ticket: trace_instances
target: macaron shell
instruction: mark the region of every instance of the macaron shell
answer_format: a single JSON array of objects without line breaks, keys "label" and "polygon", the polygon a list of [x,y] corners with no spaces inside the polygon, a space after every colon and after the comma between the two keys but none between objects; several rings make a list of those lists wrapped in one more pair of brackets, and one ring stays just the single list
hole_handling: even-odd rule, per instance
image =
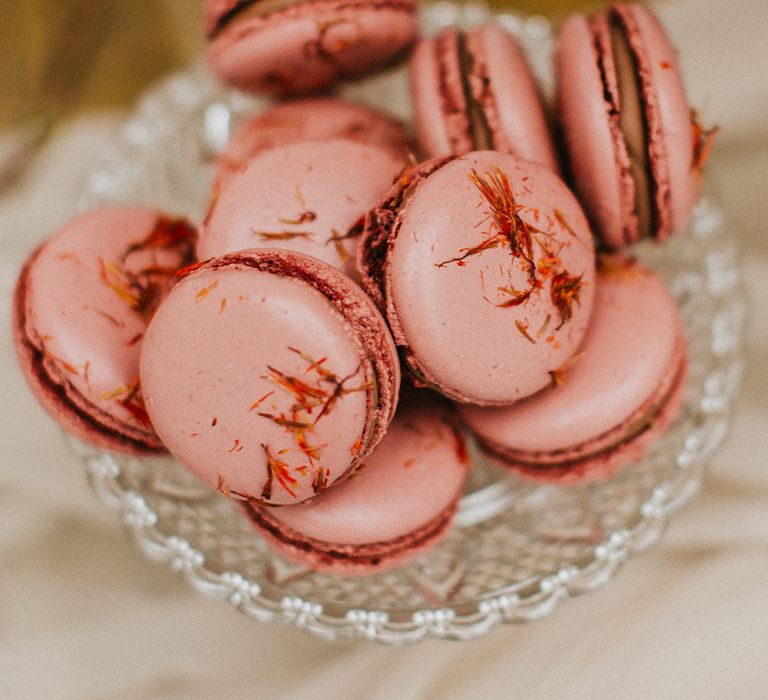
[{"label": "macaron shell", "polygon": [[[162,447],[143,410],[139,384],[139,358],[142,339],[153,308],[173,282],[176,269],[190,262],[194,231],[190,228],[179,229],[188,239],[177,246],[142,245],[157,227],[176,223],[154,210],[126,207],[107,207],[90,212],[71,221],[33,255],[26,268],[18,291],[17,307],[23,303],[24,328],[17,331],[37,357],[38,367],[30,367],[31,356],[21,363],[36,377],[32,384],[58,421],[67,410],[74,410],[81,415],[68,428],[90,422],[89,430],[74,429],[79,436],[94,441],[93,423],[120,434],[114,440],[109,436],[107,446],[135,451],[143,442],[149,450]],[[132,274],[146,286],[141,291],[129,281]],[[158,274],[146,274],[146,270],[166,270]],[[40,382],[55,385],[41,389]]]},{"label": "macaron shell", "polygon": [[543,483],[563,485],[577,485],[609,478],[621,469],[639,461],[645,457],[651,448],[676,422],[683,407],[688,373],[688,360],[683,356],[681,364],[677,371],[670,393],[663,397],[660,410],[642,432],[610,449],[583,457],[566,466],[552,466],[544,463],[539,467],[501,462],[490,455],[485,456],[502,468],[506,468],[528,479]]},{"label": "macaron shell", "polygon": [[[169,450],[203,481],[227,494],[276,504],[300,502],[348,474],[380,439],[395,409],[398,376],[395,349],[373,304],[344,276],[318,261],[282,251],[250,251],[209,263],[178,283],[148,328],[141,359],[141,375],[147,409]],[[340,298],[334,303],[319,287],[331,280]],[[366,323],[380,329],[377,338],[368,338]],[[379,367],[385,356],[390,360],[386,369]],[[379,356],[369,351],[377,343]]]},{"label": "macaron shell", "polygon": [[[410,367],[432,387],[457,401],[486,405],[510,404],[546,386],[550,380],[549,372],[561,366],[576,350],[587,328],[594,290],[594,250],[589,229],[576,199],[556,176],[541,166],[517,160],[509,155],[490,151],[473,153],[451,161],[420,182],[399,212],[396,237],[390,237],[385,276],[387,315],[398,345],[405,347]],[[546,240],[555,255],[554,267],[546,267],[544,251],[535,245],[540,287],[523,304],[504,306],[514,301],[512,293],[503,290],[525,290],[529,284],[527,266],[510,254],[507,242],[486,248],[460,259],[467,251],[489,239],[493,224],[489,204],[471,178],[473,169],[481,177],[499,171],[507,178],[515,197],[515,211],[529,226],[547,231],[539,240]],[[578,300],[571,305],[572,317],[564,322],[549,298],[555,267],[573,279],[580,278]]]},{"label": "macaron shell", "polygon": [[614,9],[627,24],[630,31],[629,40],[634,42],[643,57],[642,67],[655,97],[655,105],[660,123],[660,138],[663,144],[664,164],[669,184],[669,199],[666,206],[670,217],[668,233],[678,232],[685,228],[690,221],[698,195],[698,177],[693,165],[693,150],[694,136],[689,105],[676,52],[665,31],[652,11],[639,4],[633,3],[625,5],[617,4]]},{"label": "macaron shell", "polygon": [[420,148],[428,158],[472,151],[472,143],[467,108],[458,56],[458,30],[449,27],[439,37],[422,39],[413,52],[410,65],[411,94],[414,112],[414,123]]},{"label": "macaron shell", "polygon": [[46,371],[42,368],[40,351],[28,338],[26,328],[26,312],[24,299],[27,290],[28,268],[24,268],[17,284],[13,308],[13,339],[20,367],[29,387],[44,410],[65,430],[78,438],[99,448],[133,454],[142,454],[162,449],[157,437],[151,446],[144,440],[133,440],[117,432],[121,424],[112,416],[85,406],[81,409],[70,397],[73,392],[66,392],[66,372],[56,372],[55,367]]},{"label": "macaron shell", "polygon": [[520,46],[510,34],[497,24],[489,23],[467,33],[467,49],[472,55],[477,68],[470,80],[470,86],[478,102],[484,105],[485,117],[492,132],[495,150],[503,150],[511,153],[518,158],[538,163],[557,173],[559,166],[542,100],[530,68]]},{"label": "macaron shell", "polygon": [[361,545],[394,540],[422,527],[456,501],[466,478],[468,466],[456,448],[456,434],[449,415],[444,409],[422,405],[403,409],[392,423],[385,439],[366,459],[363,467],[355,476],[310,502],[299,507],[280,508],[272,514],[277,521],[312,538],[326,542],[350,545]]},{"label": "macaron shell", "polygon": [[401,124],[364,106],[332,98],[306,98],[279,104],[246,121],[235,131],[225,152],[219,158],[217,180],[219,184],[231,173],[244,170],[249,160],[257,153],[271,148],[301,141],[313,141],[334,138],[342,138],[380,146],[390,150],[401,159],[407,150],[407,136]]},{"label": "macaron shell", "polygon": [[[557,173],[559,167],[542,102],[531,71],[521,50],[511,35],[498,25],[490,23],[467,32],[464,39],[467,52],[471,58],[471,68],[465,80],[489,127],[493,150],[509,152],[519,158],[539,163]],[[438,37],[421,40],[411,59],[411,88],[419,146],[428,158],[464,153],[481,149],[473,140],[462,67],[460,62],[459,29],[447,28]]]},{"label": "macaron shell", "polygon": [[301,3],[260,17],[236,18],[215,37],[209,50],[208,59],[214,73],[225,82],[239,88],[275,94],[304,94],[330,87],[338,78],[360,75],[397,58],[416,39],[415,4],[410,0],[393,0],[377,5],[364,2],[343,3],[332,1]]},{"label": "macaron shell", "polygon": [[281,551],[317,568],[353,572],[361,567],[353,560],[377,556],[383,560],[376,570],[397,564],[439,540],[446,531],[468,472],[468,462],[453,418],[436,400],[422,400],[401,409],[381,444],[367,457],[363,466],[353,477],[304,504],[263,511],[263,518],[275,527],[277,534],[267,539],[275,546],[290,540],[318,545],[317,550],[333,547],[353,561],[344,562],[344,556],[331,563],[317,551],[300,552],[296,547],[282,547]]},{"label": "macaron shell", "polygon": [[365,214],[389,188],[403,166],[403,160],[388,150],[346,140],[332,140],[296,143],[264,151],[256,155],[242,172],[231,175],[214,199],[211,209],[201,230],[197,252],[199,259],[207,259],[242,249],[278,247],[310,255],[351,274],[355,274],[355,256]]},{"label": "macaron shell", "polygon": [[571,174],[582,201],[603,239],[611,248],[618,249],[625,245],[624,224],[633,209],[634,188],[629,171],[629,159],[617,126],[612,124],[610,106],[606,99],[594,41],[589,21],[582,14],[568,16],[561,27],[555,54],[558,110],[568,151]]},{"label": "macaron shell", "polygon": [[[682,324],[676,304],[660,278],[639,263],[627,264],[598,275],[595,301],[587,335],[580,351],[558,374],[559,384],[506,408],[486,409],[469,406],[459,408],[463,421],[496,453],[509,455],[511,465],[518,461],[540,465],[543,478],[551,477],[560,463],[575,461],[597,453],[595,464],[613,463],[609,454],[617,444],[622,453],[640,454],[646,441],[627,443],[627,437],[646,425],[649,417],[666,411],[666,415],[677,414],[670,407],[679,404],[687,364]],[[565,472],[583,473],[581,466],[569,465]]]},{"label": "macaron shell", "polygon": [[203,19],[204,29],[206,36],[210,36],[216,29],[219,21],[223,16],[235,9],[238,5],[242,4],[245,0],[204,0],[203,5]]}]

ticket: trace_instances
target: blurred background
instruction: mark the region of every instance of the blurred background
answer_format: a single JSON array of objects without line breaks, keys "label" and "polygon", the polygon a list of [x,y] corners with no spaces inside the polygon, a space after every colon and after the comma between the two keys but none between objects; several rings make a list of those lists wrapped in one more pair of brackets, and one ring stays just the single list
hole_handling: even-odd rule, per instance
[{"label": "blurred background", "polygon": [[[31,0],[0,0],[0,179],[0,191],[14,181],[28,164],[29,157],[64,119],[95,109],[125,109],[135,102],[138,95],[162,75],[197,58],[204,45],[200,23],[200,0]],[[726,5],[705,0],[659,0],[651,3],[670,26],[676,42],[684,48],[682,62],[692,100],[709,122],[723,125],[718,147],[747,138],[764,149],[768,140],[768,121],[760,116],[768,112],[768,79],[763,38],[768,27],[768,3],[763,0],[734,0]],[[490,0],[493,7],[530,14],[541,14],[556,22],[570,11],[596,7],[602,3],[586,0]],[[727,6],[727,19],[721,17]]]},{"label": "blurred background", "polygon": [[[0,130],[35,120],[57,119],[82,109],[128,106],[145,87],[159,76],[190,61],[199,54],[203,43],[200,19],[200,0],[34,0],[0,0],[0,67]],[[495,0],[491,6],[510,7],[525,13],[537,13],[556,18],[572,10],[600,4],[583,0],[519,0],[510,4]]]}]

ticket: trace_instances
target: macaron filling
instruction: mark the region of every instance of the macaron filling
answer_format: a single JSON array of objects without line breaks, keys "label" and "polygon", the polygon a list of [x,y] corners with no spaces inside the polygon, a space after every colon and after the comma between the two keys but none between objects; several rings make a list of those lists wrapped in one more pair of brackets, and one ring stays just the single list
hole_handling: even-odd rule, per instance
[{"label": "macaron filling", "polygon": [[608,104],[618,162],[622,164],[622,193],[630,214],[624,224],[624,242],[630,244],[648,237],[664,238],[669,226],[669,190],[664,162],[664,147],[661,135],[661,128],[647,62],[636,32],[632,32],[632,16],[625,8],[616,6],[590,20],[605,99]]},{"label": "macaron filling", "polygon": [[501,132],[492,93],[489,87],[490,81],[484,62],[480,60],[480,51],[472,35],[460,30],[452,29],[442,33],[435,41],[435,48],[438,77],[445,118],[452,123],[453,129],[449,130],[452,149],[456,154],[479,150],[505,150],[505,144],[497,142],[496,134],[501,139]]},{"label": "macaron filling", "polygon": [[623,30],[614,17],[610,24],[610,37],[614,64],[616,69],[617,83],[621,108],[618,115],[620,127],[626,146],[630,164],[630,172],[634,185],[634,213],[637,219],[638,237],[644,238],[650,235],[654,225],[655,213],[653,209],[653,181],[649,159],[648,144],[646,136],[648,128],[646,121],[641,85],[637,77],[637,69],[630,45]]},{"label": "macaron filling", "polygon": [[462,86],[464,92],[469,122],[469,135],[471,139],[472,150],[499,150],[494,142],[494,135],[485,112],[490,108],[489,102],[493,100],[488,90],[484,96],[484,100],[476,99],[473,83],[487,86],[489,80],[483,69],[483,64],[478,61],[474,53],[469,49],[467,33],[459,31],[457,39],[458,58],[461,72]]}]

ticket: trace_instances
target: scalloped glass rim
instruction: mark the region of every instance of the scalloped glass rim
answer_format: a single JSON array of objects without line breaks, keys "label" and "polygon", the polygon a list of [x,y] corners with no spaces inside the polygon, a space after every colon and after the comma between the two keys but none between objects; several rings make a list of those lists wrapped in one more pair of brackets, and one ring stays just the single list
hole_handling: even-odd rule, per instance
[{"label": "scalloped glass rim", "polygon": [[[667,279],[683,311],[690,343],[691,371],[686,407],[679,422],[642,461],[602,483],[568,488],[534,485],[494,470],[473,451],[477,463],[453,529],[444,544],[399,570],[365,578],[342,578],[313,573],[270,554],[232,503],[200,485],[170,458],[137,460],[95,450],[72,440],[85,460],[90,482],[98,497],[118,514],[148,558],[168,563],[205,597],[228,601],[246,614],[261,621],[290,623],[331,641],[364,637],[388,644],[406,644],[430,637],[473,640],[504,622],[525,622],[548,615],[567,597],[596,589],[606,583],[625,559],[658,541],[668,517],[697,492],[705,464],[727,434],[729,411],[741,378],[740,346],[745,312],[736,251],[722,212],[708,196],[700,203],[689,235],[676,237],[663,247],[641,245],[636,253]],[[213,161],[237,119],[268,103],[221,89],[200,66],[170,77],[147,94],[98,168],[89,176],[81,208],[117,201],[142,202],[199,219],[206,204]],[[388,110],[406,120],[410,116],[403,68],[344,88],[344,95]],[[551,44],[550,28],[545,19],[499,15],[496,19],[520,37],[547,92],[551,83],[547,67]],[[484,6],[441,2],[421,12],[428,33],[450,24],[471,25],[492,16]]]}]

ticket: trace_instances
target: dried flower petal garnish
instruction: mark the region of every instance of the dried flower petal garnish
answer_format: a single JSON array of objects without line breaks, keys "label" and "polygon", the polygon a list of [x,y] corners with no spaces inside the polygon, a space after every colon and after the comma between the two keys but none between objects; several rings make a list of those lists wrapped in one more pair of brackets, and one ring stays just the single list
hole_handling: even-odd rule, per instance
[{"label": "dried flower petal garnish", "polygon": [[249,412],[254,410],[261,405],[264,401],[270,397],[275,394],[275,391],[270,391],[252,404],[249,409]]},{"label": "dried flower petal garnish", "polygon": [[559,224],[574,238],[578,238],[578,236],[574,230],[567,221],[564,215],[559,209],[555,209],[554,212],[555,217]]},{"label": "dried flower petal garnish", "polygon": [[317,219],[317,215],[314,211],[302,211],[299,216],[294,219],[279,219],[279,223],[286,225],[300,225],[307,222],[311,222]]},{"label": "dried flower petal garnish", "polygon": [[340,260],[344,264],[351,256],[344,244],[346,240],[353,240],[360,237],[364,231],[365,217],[363,216],[349,228],[349,229],[344,235],[335,229],[331,230],[332,235],[326,240],[325,245],[333,243]]},{"label": "dried flower petal garnish", "polygon": [[575,276],[571,276],[566,272],[562,271],[554,275],[551,281],[551,301],[560,314],[560,323],[555,330],[558,330],[572,318],[573,308],[574,303],[579,303],[579,298],[583,283],[583,275]]},{"label": "dried flower petal garnish", "polygon": [[[508,246],[511,257],[523,266],[528,279],[528,286],[524,289],[517,289],[510,286],[499,287],[497,291],[512,297],[496,305],[502,308],[508,308],[523,304],[539,286],[538,277],[540,265],[534,262],[534,246],[535,236],[548,234],[525,221],[519,214],[525,207],[517,203],[507,176],[498,167],[494,172],[487,171],[484,176],[473,169],[470,174],[470,179],[479,191],[490,208],[487,213],[492,223],[485,240],[475,246],[460,251],[461,255],[439,263],[438,268],[453,263],[461,265],[471,256],[480,254],[489,249]],[[545,269],[558,263],[547,250],[540,268]]]},{"label": "dried flower petal garnish", "polygon": [[517,329],[526,340],[535,345],[538,342],[528,333],[528,327],[527,323],[524,323],[517,319],[515,322]]},{"label": "dried flower petal garnish", "polygon": [[[313,444],[310,438],[319,422],[332,411],[339,399],[350,393],[365,391],[372,387],[371,383],[349,386],[352,380],[360,375],[363,368],[363,362],[348,376],[340,378],[325,366],[328,358],[316,359],[296,348],[288,347],[290,351],[300,357],[307,364],[300,377],[288,374],[270,365],[264,378],[279,387],[258,399],[250,406],[249,411],[255,411],[256,415],[282,428],[292,436],[293,447],[279,450],[276,454],[280,456],[293,451],[301,452],[308,462],[302,469],[294,470],[301,476],[312,475],[312,486],[316,493],[327,486],[330,471],[321,465],[322,451],[327,445]],[[256,410],[272,397],[272,412]],[[290,404],[277,409],[278,402],[285,397],[290,398]],[[277,463],[284,464],[273,455]],[[277,481],[285,487],[282,481]]]},{"label": "dried flower petal garnish", "polygon": [[152,426],[148,415],[141,390],[140,381],[138,377],[132,383],[131,389],[126,397],[119,401],[120,405],[131,413],[135,419],[139,421],[146,429]]},{"label": "dried flower petal garnish", "polygon": [[268,477],[261,494],[261,498],[269,500],[272,495],[272,489],[273,479],[276,479],[283,488],[291,497],[295,498],[296,494],[293,488],[299,483],[289,472],[288,464],[276,458],[271,452],[267,445],[263,444],[261,446],[266,456]]},{"label": "dried flower petal garnish", "polygon": [[565,382],[568,370],[584,356],[584,352],[582,351],[568,360],[566,363],[559,368],[548,373],[550,377],[552,387],[562,386]]},{"label": "dried flower petal garnish", "polygon": [[181,278],[185,277],[191,273],[205,265],[209,261],[201,261],[190,264],[180,269],[176,273],[176,277]]},{"label": "dried flower petal garnish", "polygon": [[125,261],[132,253],[153,249],[168,249],[175,248],[183,244],[191,247],[196,234],[195,229],[182,219],[172,219],[168,217],[159,216],[153,228],[144,240],[130,245],[123,254],[121,260]]},{"label": "dried flower petal garnish", "polygon": [[297,232],[285,231],[269,232],[252,230],[252,233],[261,240],[268,241],[285,241],[299,238],[307,240],[310,240],[313,234],[310,232]]},{"label": "dried flower petal garnish", "polygon": [[[150,232],[143,240],[128,245],[122,255],[116,260],[98,259],[100,279],[119,299],[125,303],[147,323],[159,304],[163,294],[172,284],[181,267],[189,264],[193,258],[193,249],[196,230],[183,220],[159,216]],[[177,258],[175,265],[159,265],[155,253],[162,250],[173,251]],[[136,270],[129,260],[135,255],[141,253],[152,253],[150,262]]]},{"label": "dried flower petal garnish", "polygon": [[332,228],[332,236],[326,241],[326,245],[332,242],[336,242],[358,238],[361,236],[364,230],[365,222],[365,216],[359,218],[357,222],[350,227],[346,234],[342,234]]},{"label": "dried flower petal garnish", "polygon": [[221,193],[221,185],[217,182],[214,186],[210,203],[207,211],[203,220],[203,226],[208,226],[212,218],[215,209],[220,197]]},{"label": "dried flower petal garnish", "polygon": [[330,470],[320,467],[314,473],[312,481],[312,488],[314,493],[318,493],[326,489],[328,485],[330,474]]},{"label": "dried flower petal garnish", "polygon": [[453,263],[460,264],[469,257],[500,246],[508,246],[513,259],[518,259],[526,270],[531,290],[536,286],[536,266],[533,260],[533,233],[545,233],[532,227],[519,216],[523,207],[517,203],[506,175],[497,168],[495,172],[486,172],[484,177],[473,169],[470,174],[470,179],[480,192],[490,208],[488,214],[492,220],[492,225],[486,239],[476,246],[461,250],[461,255],[437,264],[438,268]]},{"label": "dried flower petal garnish", "polygon": [[[472,247],[459,250],[460,255],[437,264],[437,268],[453,264],[465,267],[467,259],[491,249],[502,248],[508,249],[513,261],[521,266],[526,275],[527,283],[522,289],[508,284],[497,287],[495,291],[509,298],[490,302],[500,308],[510,308],[524,305],[535,294],[543,289],[547,280],[551,278],[550,289],[551,301],[561,316],[557,331],[572,318],[574,302],[578,303],[583,276],[575,277],[564,270],[560,255],[565,244],[557,244],[550,233],[525,220],[520,213],[529,210],[534,220],[538,221],[543,215],[537,210],[531,210],[517,202],[507,176],[497,167],[495,171],[487,171],[482,175],[473,169],[469,177],[488,205],[486,212],[491,224],[484,240]],[[548,316],[534,336],[530,332],[528,323],[516,322],[517,330],[534,345],[544,332],[550,321]],[[555,208],[553,216],[546,217],[552,227],[556,221],[571,237],[578,238],[576,231],[571,227],[560,210]]]},{"label": "dried flower petal garnish", "polygon": [[219,280],[215,280],[205,287],[201,288],[197,293],[195,297],[195,301],[199,302],[203,301],[210,293],[212,291],[218,287]]},{"label": "dried flower petal garnish", "polygon": [[52,339],[50,336],[46,336],[40,339],[42,353],[45,358],[54,362],[67,372],[78,377],[80,373],[76,367],[69,362],[51,352],[46,346],[46,343]]},{"label": "dried flower petal garnish", "polygon": [[260,499],[248,496],[238,491],[226,487],[224,476],[219,472],[217,483],[216,490],[224,496],[231,499],[247,503],[252,506],[264,506],[269,504]]},{"label": "dried flower petal garnish", "polygon": [[101,316],[115,326],[119,328],[124,328],[125,324],[123,320],[118,319],[104,310],[88,305],[83,307],[85,310],[93,312]]},{"label": "dried flower petal garnish", "polygon": [[694,135],[693,146],[692,169],[701,174],[711,154],[714,143],[720,128],[717,126],[707,130],[703,128],[699,122],[699,118],[696,110],[691,110],[691,121]]},{"label": "dried flower petal garnish", "polygon": [[148,416],[141,390],[140,379],[137,377],[127,385],[122,385],[112,390],[105,392],[98,397],[101,401],[117,400],[117,403],[130,413],[143,427],[148,428],[152,427]]}]

